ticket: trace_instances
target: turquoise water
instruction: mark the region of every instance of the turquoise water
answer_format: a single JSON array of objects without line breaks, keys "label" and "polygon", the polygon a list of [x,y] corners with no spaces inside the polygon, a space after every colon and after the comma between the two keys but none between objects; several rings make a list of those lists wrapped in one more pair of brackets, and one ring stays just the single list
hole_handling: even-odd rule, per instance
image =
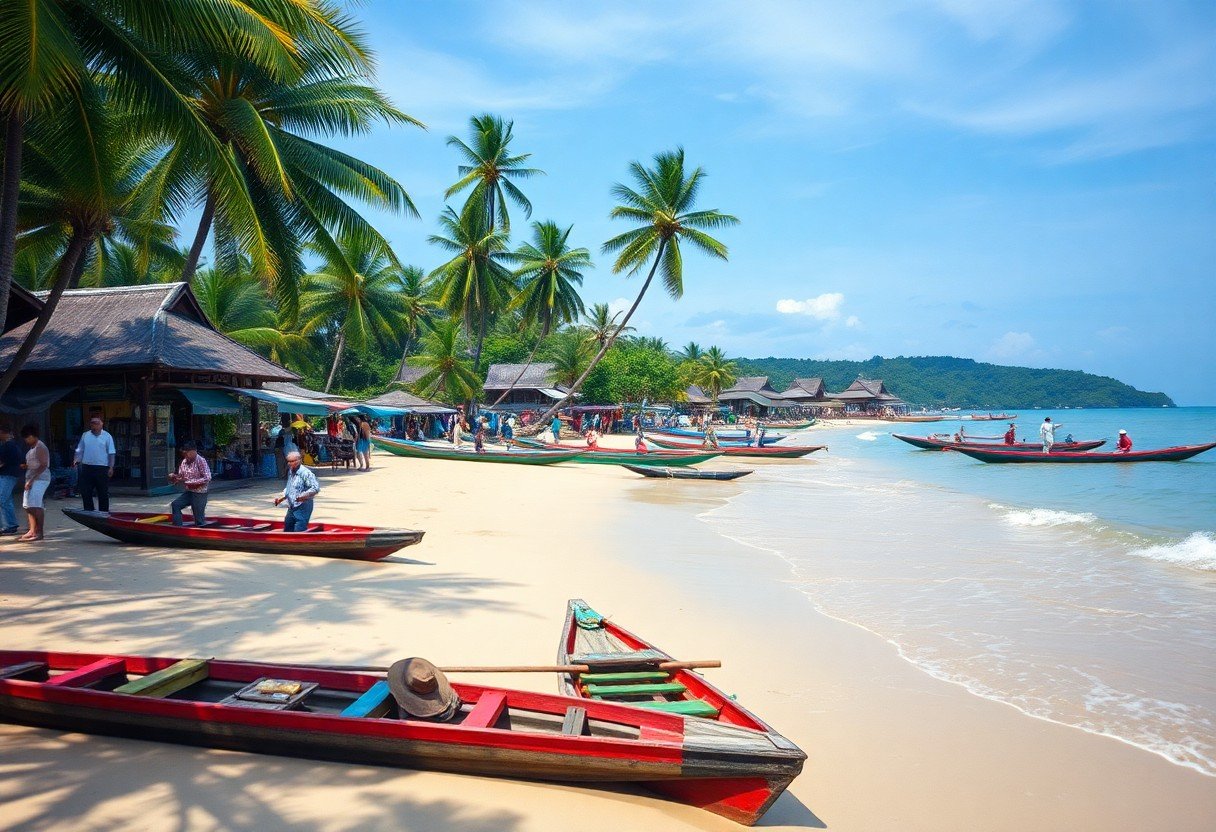
[{"label": "turquoise water", "polygon": [[[988,465],[957,454],[916,450],[888,434],[955,430],[958,421],[926,424],[866,425],[804,433],[788,441],[829,445],[829,450],[800,461],[759,463],[739,495],[701,517],[720,534],[786,561],[798,589],[819,611],[869,630],[894,644],[902,657],[929,674],[1037,717],[1110,737],[1216,777],[1216,450],[1185,462],[1112,465]],[[1216,440],[1216,408],[1181,409],[1030,412],[1019,414],[1019,433],[1035,435],[1042,417],[1049,414],[1077,438],[1113,438],[1123,427],[1141,448]],[[969,432],[997,434],[1005,424],[969,421]]]}]

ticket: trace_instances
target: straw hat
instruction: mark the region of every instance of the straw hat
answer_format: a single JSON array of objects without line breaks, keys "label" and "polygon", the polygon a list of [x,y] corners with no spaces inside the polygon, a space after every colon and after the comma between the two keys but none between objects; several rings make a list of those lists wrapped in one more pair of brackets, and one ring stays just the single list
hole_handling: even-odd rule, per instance
[{"label": "straw hat", "polygon": [[387,674],[390,690],[399,707],[407,714],[416,718],[445,720],[454,715],[460,704],[459,696],[455,693],[442,671],[425,659],[414,657],[395,662],[389,669]]},{"label": "straw hat", "polygon": [[1122,429],[1121,429],[1117,432],[1120,434],[1126,434],[1127,432],[1126,430]]}]

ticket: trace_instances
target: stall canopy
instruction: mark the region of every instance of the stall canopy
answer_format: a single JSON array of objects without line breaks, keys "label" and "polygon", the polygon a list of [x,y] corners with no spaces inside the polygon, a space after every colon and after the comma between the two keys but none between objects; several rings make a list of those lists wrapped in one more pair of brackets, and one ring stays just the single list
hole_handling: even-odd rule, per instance
[{"label": "stall canopy", "polygon": [[240,412],[240,403],[230,395],[219,390],[178,387],[179,390],[191,404],[194,415],[215,415]]},{"label": "stall canopy", "polygon": [[440,415],[457,413],[456,409],[415,395],[403,390],[393,390],[354,406],[343,412],[361,412],[378,418],[407,415]]},{"label": "stall canopy", "polygon": [[0,399],[0,413],[18,414],[22,413],[42,411],[72,391],[73,387],[55,387],[34,389],[10,388]]},{"label": "stall canopy", "polygon": [[308,399],[287,395],[263,389],[241,388],[232,388],[232,392],[274,404],[280,411],[290,413],[315,416],[327,416],[347,409],[352,406],[349,402],[339,401]]}]

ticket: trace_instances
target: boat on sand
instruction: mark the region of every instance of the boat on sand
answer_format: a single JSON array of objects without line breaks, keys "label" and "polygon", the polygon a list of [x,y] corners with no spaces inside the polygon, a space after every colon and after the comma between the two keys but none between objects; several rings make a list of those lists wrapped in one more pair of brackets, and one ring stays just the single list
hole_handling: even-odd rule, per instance
[{"label": "boat on sand", "polygon": [[721,481],[732,480],[751,474],[752,470],[708,471],[683,468],[657,467],[652,467],[628,464],[622,466],[647,478],[678,479],[717,480]]},{"label": "boat on sand", "polygon": [[[827,446],[795,446],[777,445],[760,447],[722,443],[717,451],[727,456],[734,457],[765,458],[771,459],[780,458],[800,458],[819,450],[823,450]],[[675,440],[667,437],[646,435],[647,441],[662,449],[697,449],[703,447],[700,442],[693,440]]]},{"label": "boat on sand", "polygon": [[527,438],[518,438],[516,442],[527,447],[550,450],[573,450],[582,452],[574,461],[585,464],[633,464],[637,465],[683,467],[699,464],[722,455],[721,450],[703,450],[698,449],[660,451],[643,454],[624,449],[581,447],[569,445],[546,443]]},{"label": "boat on sand", "polygon": [[498,463],[545,465],[571,460],[582,454],[582,450],[563,450],[545,451],[520,448],[508,449],[487,449],[478,454],[470,445],[458,449],[446,443],[419,442],[373,436],[371,442],[376,447],[399,456],[417,458]]}]

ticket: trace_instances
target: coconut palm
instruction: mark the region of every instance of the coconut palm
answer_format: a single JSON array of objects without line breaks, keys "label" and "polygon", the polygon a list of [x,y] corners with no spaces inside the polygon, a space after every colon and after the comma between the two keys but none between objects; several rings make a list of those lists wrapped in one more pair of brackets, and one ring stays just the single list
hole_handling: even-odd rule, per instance
[{"label": "coconut palm", "polygon": [[472,397],[480,383],[478,376],[467,360],[467,348],[462,338],[461,322],[454,318],[435,322],[423,339],[423,351],[414,359],[428,370],[412,385],[417,393],[429,398],[438,397],[447,402],[465,401]]},{"label": "coconut palm", "polygon": [[629,339],[629,345],[639,349],[649,350],[666,354],[669,352],[669,346],[665,340],[658,336],[641,336]]},{"label": "coconut palm", "polygon": [[690,341],[679,352],[677,357],[682,361],[696,361],[700,360],[703,354],[702,348],[695,342]]},{"label": "coconut palm", "polygon": [[585,370],[594,352],[594,341],[588,338],[586,333],[575,328],[569,328],[557,334],[547,343],[543,354],[548,362],[555,364],[552,374],[553,383],[565,386],[572,384]]},{"label": "coconut palm", "polygon": [[356,234],[348,234],[338,239],[336,251],[327,246],[317,246],[317,252],[324,258],[321,268],[307,277],[305,291],[301,299],[301,329],[304,334],[319,333],[336,338],[334,357],[324,390],[330,392],[347,346],[361,350],[374,343],[382,347],[395,343],[404,312],[404,305],[397,290],[400,272],[388,247],[375,238],[369,238]]},{"label": "coconut palm", "polygon": [[716,346],[711,346],[700,358],[696,363],[693,373],[693,382],[708,392],[711,399],[715,400],[720,392],[734,384],[737,378],[737,363],[727,358],[724,352]]},{"label": "coconut palm", "polygon": [[527,217],[531,216],[531,203],[511,180],[531,178],[544,173],[540,169],[522,167],[532,154],[511,155],[509,146],[513,138],[513,122],[505,122],[501,117],[485,114],[470,118],[470,144],[454,136],[448,136],[447,146],[455,147],[466,162],[457,169],[463,177],[448,189],[445,196],[450,197],[473,185],[465,210],[480,205],[485,212],[487,225],[492,229],[499,223],[505,234],[510,234],[510,221],[506,204],[507,197],[521,207]]},{"label": "coconut palm", "polygon": [[519,283],[519,289],[509,308],[521,312],[523,327],[539,326],[539,334],[530,353],[518,375],[491,406],[495,406],[505,399],[530,366],[538,348],[554,329],[575,321],[584,313],[584,305],[577,289],[583,282],[582,270],[594,267],[586,248],[569,248],[568,239],[573,226],[562,230],[554,221],[532,223],[533,241],[521,244],[515,253],[519,260],[515,276]]},{"label": "coconut palm", "polygon": [[410,350],[423,327],[428,326],[437,306],[432,298],[425,274],[421,268],[416,266],[406,266],[398,274],[398,293],[401,301],[400,336],[402,347],[401,369],[403,369]]},{"label": "coconut palm", "polygon": [[[585,324],[592,338],[602,347],[619,327],[619,317],[624,313],[620,311],[612,313],[607,302],[593,305],[584,317]],[[624,327],[619,334],[635,331],[634,327]]]},{"label": "coconut palm", "polygon": [[612,271],[636,275],[650,262],[650,270],[636,298],[616,329],[602,345],[590,365],[574,383],[570,391],[541,417],[542,424],[550,419],[571,395],[575,394],[627,325],[657,273],[661,272],[664,288],[674,300],[683,295],[683,265],[681,241],[687,241],[691,246],[719,259],[728,260],[728,247],[700,229],[717,229],[737,224],[739,219],[714,209],[693,211],[704,174],[702,167],[686,172],[683,148],[677,150],[656,155],[652,169],[634,161],[629,167],[637,188],[617,184],[613,189],[614,196],[622,202],[611,211],[611,218],[637,221],[640,226],[606,241],[602,248],[605,253],[618,253]]}]

